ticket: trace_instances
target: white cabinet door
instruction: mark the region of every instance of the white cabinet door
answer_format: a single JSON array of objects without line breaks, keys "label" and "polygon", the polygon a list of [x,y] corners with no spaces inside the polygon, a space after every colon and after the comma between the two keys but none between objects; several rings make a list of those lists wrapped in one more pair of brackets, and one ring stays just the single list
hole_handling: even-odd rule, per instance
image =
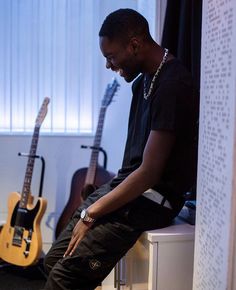
[{"label": "white cabinet door", "polygon": [[125,257],[120,261],[108,276],[102,283],[102,287],[95,290],[148,290],[149,261],[149,242],[144,238],[140,238],[136,243],[133,248],[129,250]]},{"label": "white cabinet door", "polygon": [[[100,290],[184,290],[192,290],[193,268],[194,246],[194,235],[195,227],[187,224],[179,223],[169,227],[153,231],[145,232],[139,239],[134,246],[121,261],[119,267],[116,265],[116,271],[113,270],[107,278],[103,282]],[[117,283],[114,287],[114,279],[120,277],[121,283]]]},{"label": "white cabinet door", "polygon": [[147,239],[143,236],[141,236],[132,249],[127,253],[125,261],[126,261],[126,286],[125,290],[147,290],[148,288],[149,270],[149,243]]}]

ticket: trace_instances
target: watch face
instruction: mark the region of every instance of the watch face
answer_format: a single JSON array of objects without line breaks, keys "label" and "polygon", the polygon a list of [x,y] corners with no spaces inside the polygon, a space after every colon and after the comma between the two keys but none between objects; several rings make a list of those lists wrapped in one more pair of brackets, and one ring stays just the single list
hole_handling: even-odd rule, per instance
[{"label": "watch face", "polygon": [[81,219],[84,219],[86,215],[86,210],[84,208],[81,213]]},{"label": "watch face", "polygon": [[96,219],[91,218],[88,214],[87,210],[85,209],[83,209],[80,215],[81,220],[85,222],[93,223],[95,220]]}]

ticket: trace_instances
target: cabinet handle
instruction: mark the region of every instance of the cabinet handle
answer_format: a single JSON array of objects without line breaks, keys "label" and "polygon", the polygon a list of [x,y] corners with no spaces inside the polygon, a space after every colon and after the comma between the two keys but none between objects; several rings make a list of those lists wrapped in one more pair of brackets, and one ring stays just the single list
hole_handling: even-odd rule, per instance
[{"label": "cabinet handle", "polygon": [[119,262],[119,281],[120,285],[126,285],[126,259],[124,256]]},{"label": "cabinet handle", "polygon": [[119,269],[119,262],[115,265],[114,270],[114,288],[118,288],[116,289],[120,290],[120,283],[119,274],[120,276]]},{"label": "cabinet handle", "polygon": [[126,284],[125,277],[125,259],[123,258],[115,265],[114,270],[114,288],[117,288],[117,290],[120,290],[120,286]]}]

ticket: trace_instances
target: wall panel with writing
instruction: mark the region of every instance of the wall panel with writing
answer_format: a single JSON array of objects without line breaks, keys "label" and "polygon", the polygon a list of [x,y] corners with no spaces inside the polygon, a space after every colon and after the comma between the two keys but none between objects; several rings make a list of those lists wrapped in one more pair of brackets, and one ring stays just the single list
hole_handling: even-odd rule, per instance
[{"label": "wall panel with writing", "polygon": [[203,6],[202,45],[201,78],[201,92],[199,146],[198,180],[197,193],[198,197],[197,206],[197,215],[194,270],[194,282],[193,289],[210,290],[224,290],[229,289],[230,277],[230,258],[232,247],[232,232],[233,226],[231,222],[233,210],[232,201],[234,189],[233,183],[234,173],[233,171],[235,150],[234,146],[235,140],[235,125],[236,73],[236,0],[204,0]]}]

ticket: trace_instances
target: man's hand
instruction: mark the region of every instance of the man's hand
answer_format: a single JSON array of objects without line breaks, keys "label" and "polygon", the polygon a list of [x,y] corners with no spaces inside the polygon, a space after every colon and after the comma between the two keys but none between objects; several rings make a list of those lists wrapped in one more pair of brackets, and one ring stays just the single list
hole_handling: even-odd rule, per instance
[{"label": "man's hand", "polygon": [[94,223],[84,222],[81,220],[79,220],[75,226],[73,230],[71,239],[67,249],[63,257],[69,256],[73,256],[72,255],[80,242],[86,234],[92,225]]}]

